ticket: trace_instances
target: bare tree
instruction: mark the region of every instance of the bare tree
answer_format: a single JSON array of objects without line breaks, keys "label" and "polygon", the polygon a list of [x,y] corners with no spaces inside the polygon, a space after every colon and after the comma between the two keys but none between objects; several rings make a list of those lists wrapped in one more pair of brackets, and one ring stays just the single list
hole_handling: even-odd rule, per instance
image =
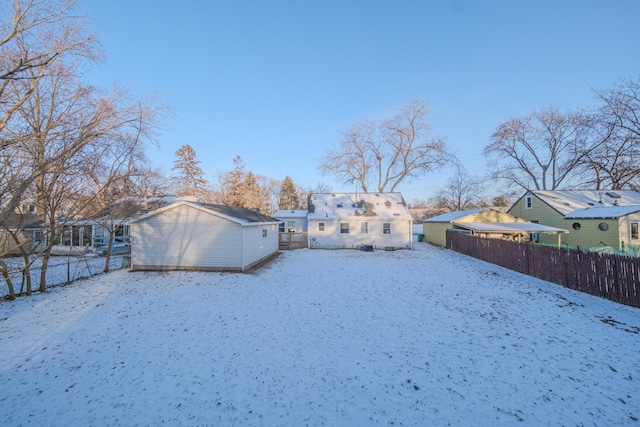
[{"label": "bare tree", "polygon": [[604,188],[616,190],[628,188],[636,190],[640,188],[640,78],[638,81],[624,80],[612,89],[596,91],[596,95],[599,102],[598,108],[591,116],[591,127],[592,149],[587,153],[583,162],[584,169],[589,183],[597,189]]},{"label": "bare tree", "polygon": [[[76,58],[99,60],[101,56],[96,38],[85,29],[83,18],[72,13],[75,4],[74,0],[11,0],[0,4],[0,150],[3,151],[32,137],[32,134],[11,132],[7,130],[17,111],[33,96],[43,78],[48,77],[64,68],[54,68],[56,64]],[[4,221],[19,205],[24,194],[38,175],[38,171],[24,174],[17,183],[6,179],[7,174],[0,177],[0,192],[11,197],[5,197],[0,212],[0,222]],[[6,192],[9,187],[12,191]]]},{"label": "bare tree", "polygon": [[518,118],[512,118],[501,124],[491,136],[491,141],[484,149],[485,156],[491,158],[492,178],[506,181],[509,185],[513,184],[524,189],[553,190],[572,184],[572,179],[578,176],[578,167],[587,150],[587,129],[583,115],[576,113],[562,113],[553,107]]},{"label": "bare tree", "polygon": [[430,128],[426,119],[428,111],[425,102],[413,101],[402,108],[397,115],[379,122],[365,122],[357,124],[344,132],[338,147],[328,150],[319,167],[323,173],[332,174],[348,183],[358,184],[364,192],[369,192],[372,186],[378,192],[395,191],[402,182],[428,173],[455,162],[455,158],[449,153],[443,140],[430,135]]},{"label": "bare tree", "polygon": [[436,208],[445,211],[460,211],[478,208],[480,206],[484,190],[483,186],[483,182],[480,178],[469,176],[463,168],[459,167],[456,174],[448,179],[446,186],[432,199],[430,204]]},{"label": "bare tree", "polygon": [[[31,96],[17,109],[13,119],[4,130],[16,135],[29,135],[18,144],[4,151],[10,152],[14,163],[19,162],[33,192],[39,213],[48,224],[50,233],[43,257],[40,285],[40,290],[44,292],[46,285],[46,271],[52,249],[65,225],[59,221],[62,214],[69,219],[81,217],[89,203],[98,203],[106,198],[105,194],[114,190],[110,185],[114,177],[120,174],[124,166],[128,165],[143,141],[153,138],[155,128],[154,123],[158,110],[153,103],[127,103],[129,98],[124,90],[117,88],[105,94],[92,87],[81,85],[72,70],[60,63],[55,66],[56,72],[40,79]],[[17,191],[9,185],[6,190],[10,192]]]},{"label": "bare tree", "polygon": [[[97,39],[86,31],[82,17],[72,14],[72,10],[75,6],[75,0],[11,0],[0,6],[0,104],[4,106],[0,114],[0,130],[4,129],[14,113],[32,94],[41,78],[51,73],[51,67],[56,61],[63,60],[73,56],[79,56],[95,60],[100,58]],[[18,96],[6,97],[8,89],[14,81],[27,82]],[[21,141],[20,136],[15,139],[2,139],[0,149]]]}]

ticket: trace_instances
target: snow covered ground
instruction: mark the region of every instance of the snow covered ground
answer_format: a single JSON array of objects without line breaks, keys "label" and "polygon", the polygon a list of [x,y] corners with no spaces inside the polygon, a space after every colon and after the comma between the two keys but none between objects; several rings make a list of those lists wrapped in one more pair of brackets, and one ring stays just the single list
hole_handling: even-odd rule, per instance
[{"label": "snow covered ground", "polygon": [[315,425],[484,425],[599,425],[640,425],[640,311],[512,272],[453,252],[419,243],[414,251],[377,252],[305,250],[285,252],[271,264],[252,274],[208,273],[137,273],[121,270],[50,290],[46,294],[0,303],[0,425],[96,425]]}]

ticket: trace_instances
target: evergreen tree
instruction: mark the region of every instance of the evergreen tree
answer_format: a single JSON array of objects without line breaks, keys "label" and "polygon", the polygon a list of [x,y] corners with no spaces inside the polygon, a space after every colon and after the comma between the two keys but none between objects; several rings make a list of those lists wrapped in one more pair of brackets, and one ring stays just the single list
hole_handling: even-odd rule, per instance
[{"label": "evergreen tree", "polygon": [[279,209],[288,210],[298,209],[300,204],[299,200],[297,187],[289,176],[286,176],[282,183],[280,188],[279,199]]},{"label": "evergreen tree", "polygon": [[245,178],[244,165],[241,157],[238,154],[233,161],[235,166],[233,171],[226,173],[221,183],[222,203],[231,206],[244,206],[245,182]]},{"label": "evergreen tree", "polygon": [[245,208],[261,212],[265,209],[264,208],[261,198],[261,190],[259,186],[253,173],[248,172],[244,181],[244,199],[242,205]]},{"label": "evergreen tree", "polygon": [[172,170],[178,173],[172,177],[176,187],[178,197],[190,196],[206,198],[209,192],[209,183],[204,177],[204,173],[198,164],[202,163],[196,159],[196,151],[189,145],[185,145],[175,152],[176,159]]}]

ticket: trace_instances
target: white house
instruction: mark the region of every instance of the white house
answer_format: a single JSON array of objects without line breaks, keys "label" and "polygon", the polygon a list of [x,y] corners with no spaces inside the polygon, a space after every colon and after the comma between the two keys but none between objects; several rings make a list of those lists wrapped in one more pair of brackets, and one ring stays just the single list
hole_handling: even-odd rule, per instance
[{"label": "white house", "polygon": [[278,252],[278,220],[251,210],[237,207],[181,201],[151,212],[131,221],[131,270],[188,270],[211,271],[244,271],[267,259]]},{"label": "white house", "polygon": [[308,233],[309,247],[329,249],[343,248],[366,249],[372,248],[385,249],[412,249],[412,217],[403,198],[401,193],[320,193],[310,195],[308,210]]},{"label": "white house", "polygon": [[308,210],[278,210],[271,216],[281,221],[279,232],[307,232],[307,220]]}]

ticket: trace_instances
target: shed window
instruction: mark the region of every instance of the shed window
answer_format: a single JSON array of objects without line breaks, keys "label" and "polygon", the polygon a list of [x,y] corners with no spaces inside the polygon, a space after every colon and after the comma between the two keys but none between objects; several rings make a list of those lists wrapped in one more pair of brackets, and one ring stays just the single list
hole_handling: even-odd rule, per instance
[{"label": "shed window", "polygon": [[320,222],[319,224],[318,222],[318,231],[324,231],[325,229],[325,224],[324,222]]},{"label": "shed window", "polygon": [[267,237],[267,229],[263,229],[263,233],[262,234],[263,238],[266,237]]},{"label": "shed window", "polygon": [[525,208],[528,209],[532,209],[533,203],[533,201],[532,196],[526,196],[525,201]]},{"label": "shed window", "polygon": [[638,240],[639,238],[639,232],[638,223],[631,223],[631,239],[634,240]]},{"label": "shed window", "polygon": [[383,223],[383,234],[391,234],[391,223]]},{"label": "shed window", "polygon": [[340,223],[340,234],[349,234],[349,223]]},{"label": "shed window", "polygon": [[368,223],[366,222],[361,222],[361,228],[360,233],[363,234],[368,234]]}]

